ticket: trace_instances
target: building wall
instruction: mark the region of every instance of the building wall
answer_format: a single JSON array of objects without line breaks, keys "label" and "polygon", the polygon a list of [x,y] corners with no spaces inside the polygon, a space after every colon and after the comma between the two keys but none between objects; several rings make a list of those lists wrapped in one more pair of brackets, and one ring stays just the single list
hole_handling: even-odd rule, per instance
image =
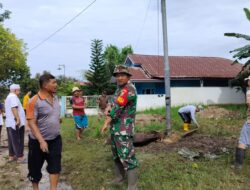
[{"label": "building wall", "polygon": [[[172,87],[171,90],[171,106],[177,106],[191,104],[201,104],[205,105],[222,104],[245,104],[245,95],[242,91],[238,91],[235,89],[227,87],[180,87],[176,88]],[[165,96],[161,94],[157,95],[156,93],[152,95],[138,95],[137,110],[140,111],[147,109],[165,107]],[[61,113],[69,116],[72,114],[72,109],[68,102],[71,97],[62,97],[61,101],[62,109]],[[91,104],[85,109],[87,115],[97,115],[97,104]],[[90,97],[85,97],[88,102],[97,102],[91,100],[96,98],[96,96],[92,96]]]},{"label": "building wall", "polygon": [[[235,89],[227,87],[182,87],[174,88],[175,87],[171,88],[171,105],[173,106],[177,106],[189,104],[201,104],[205,105],[220,104],[244,104],[245,102],[245,97],[244,93]],[[164,95],[138,95],[137,111],[138,110],[143,110],[151,108],[155,108],[164,107],[165,105],[165,99]]]},{"label": "building wall", "polygon": [[[170,83],[171,87],[201,87],[202,84],[205,87],[228,87],[228,79],[203,79],[202,81],[199,79],[186,79],[184,80],[171,80]],[[165,94],[165,88],[164,81],[160,82],[134,82],[134,83],[136,87],[138,95],[139,94]],[[147,93],[150,92],[152,93]]]}]

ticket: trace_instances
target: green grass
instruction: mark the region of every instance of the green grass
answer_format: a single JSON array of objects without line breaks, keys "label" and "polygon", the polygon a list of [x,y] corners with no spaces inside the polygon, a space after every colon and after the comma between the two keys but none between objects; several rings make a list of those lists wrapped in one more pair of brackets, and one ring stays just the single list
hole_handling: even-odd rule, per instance
[{"label": "green grass", "polygon": [[[212,160],[201,159],[194,162],[186,160],[181,157],[175,152],[169,152],[165,151],[157,153],[140,151],[142,150],[138,148],[136,153],[140,163],[139,172],[139,190],[146,190],[151,189],[156,190],[160,189],[167,190],[219,190],[223,189],[232,190],[248,190],[250,185],[249,176],[249,169],[250,161],[248,157],[244,170],[237,174],[233,172],[230,168],[232,160],[233,154],[225,155],[216,160]],[[108,183],[114,177],[113,172],[113,163],[110,148],[109,146],[104,146],[104,141],[108,135],[101,136],[99,131],[102,123],[98,121],[96,117],[89,117],[89,127],[84,134],[83,140],[79,142],[75,140],[73,123],[71,119],[65,119],[62,126],[63,146],[63,175],[72,186],[74,190],[80,190],[84,189],[91,190],[95,190],[103,188],[106,190],[126,190],[126,184],[120,188],[112,187]],[[202,126],[200,133],[208,134],[218,136],[228,136],[233,135],[238,136],[243,120],[244,119],[239,116],[228,121],[228,118],[221,118],[217,121],[209,119],[199,118],[198,119]],[[136,131],[146,131],[155,130],[164,131],[165,127],[164,123],[157,122],[144,126],[136,126]],[[182,123],[177,114],[177,108],[172,109],[172,123],[174,130],[178,130]],[[245,113],[244,106],[221,106],[232,111]],[[144,114],[158,114],[165,116],[164,109],[159,109],[155,110],[147,110]],[[223,127],[228,124],[230,127]]]}]

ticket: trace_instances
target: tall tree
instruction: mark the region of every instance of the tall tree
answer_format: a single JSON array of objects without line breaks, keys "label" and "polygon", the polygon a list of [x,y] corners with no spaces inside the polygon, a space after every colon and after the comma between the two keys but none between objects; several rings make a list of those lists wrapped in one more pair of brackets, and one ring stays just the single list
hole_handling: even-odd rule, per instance
[{"label": "tall tree", "polygon": [[132,54],[133,52],[133,50],[131,46],[130,45],[126,46],[121,49],[120,50],[117,46],[110,44],[105,49],[104,53],[105,63],[108,70],[109,76],[110,77],[111,77],[113,72],[116,65],[124,64],[126,58],[128,54]]},{"label": "tall tree", "polygon": [[124,63],[126,58],[128,54],[132,54],[133,53],[133,49],[131,45],[127,45],[129,46],[124,46],[126,47],[122,48],[120,55],[120,61],[119,59],[121,65],[122,64]]},{"label": "tall tree", "polygon": [[106,65],[109,76],[111,77],[114,70],[115,66],[119,64],[120,58],[120,53],[118,48],[116,47],[118,46],[112,45],[111,44],[106,47],[104,52],[105,64]]},{"label": "tall tree", "polygon": [[[235,78],[236,79],[231,80],[231,85],[234,86],[239,86],[243,88],[247,86],[245,82],[244,83],[244,78],[245,78],[250,75],[250,45],[248,41],[248,43],[248,44],[244,46],[231,51],[230,52],[230,53],[234,53],[233,58],[235,58],[235,59],[234,63],[236,64],[240,62],[241,60],[246,59],[246,61],[243,66],[242,69]],[[250,41],[250,36],[248,35],[236,33],[226,33],[223,35],[230,37],[242,38],[245,39],[245,40]],[[249,9],[245,8],[244,7],[244,11],[247,18],[250,22],[250,13]]]},{"label": "tall tree", "polygon": [[91,48],[91,58],[90,69],[86,72],[85,76],[87,80],[92,84],[89,85],[89,89],[91,93],[92,94],[99,94],[104,90],[106,89],[109,83],[109,80],[106,68],[104,61],[103,48],[103,44],[102,40],[95,39],[92,41]]}]

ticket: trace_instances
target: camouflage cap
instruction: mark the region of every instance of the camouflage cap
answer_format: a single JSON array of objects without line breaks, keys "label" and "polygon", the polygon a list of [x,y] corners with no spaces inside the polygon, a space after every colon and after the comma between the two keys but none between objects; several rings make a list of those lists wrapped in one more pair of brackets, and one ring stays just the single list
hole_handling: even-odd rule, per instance
[{"label": "camouflage cap", "polygon": [[115,67],[113,74],[113,76],[116,76],[116,74],[123,73],[129,75],[127,76],[132,76],[132,75],[129,71],[128,67],[127,67],[123,65],[119,65]]}]

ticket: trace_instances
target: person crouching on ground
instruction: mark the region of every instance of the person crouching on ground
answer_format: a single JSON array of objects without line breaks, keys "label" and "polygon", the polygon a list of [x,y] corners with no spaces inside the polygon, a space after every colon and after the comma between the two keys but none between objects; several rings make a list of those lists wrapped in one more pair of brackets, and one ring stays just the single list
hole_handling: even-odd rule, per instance
[{"label": "person crouching on ground", "polygon": [[[245,156],[245,152],[246,150],[250,145],[250,91],[248,88],[246,95],[246,103],[248,108],[247,111],[247,120],[244,124],[241,130],[240,136],[239,140],[238,145],[236,148],[235,155],[235,162],[233,168],[237,169],[241,169],[242,167]],[[250,76],[244,80],[248,82],[247,83],[248,87],[250,87]]]},{"label": "person crouching on ground", "polygon": [[188,105],[183,107],[182,107],[178,110],[178,114],[179,114],[184,123],[183,126],[183,130],[185,131],[189,131],[189,126],[193,120],[194,124],[195,123],[198,128],[200,127],[197,121],[196,120],[195,116],[198,111],[199,113],[202,108],[201,106]]},{"label": "person crouching on ground", "polygon": [[72,102],[73,114],[73,118],[75,123],[76,131],[76,138],[77,140],[81,140],[82,136],[81,135],[85,128],[87,128],[88,124],[88,119],[85,113],[84,106],[85,108],[85,101],[80,92],[80,90],[78,87],[74,87],[72,90],[73,95]]}]

